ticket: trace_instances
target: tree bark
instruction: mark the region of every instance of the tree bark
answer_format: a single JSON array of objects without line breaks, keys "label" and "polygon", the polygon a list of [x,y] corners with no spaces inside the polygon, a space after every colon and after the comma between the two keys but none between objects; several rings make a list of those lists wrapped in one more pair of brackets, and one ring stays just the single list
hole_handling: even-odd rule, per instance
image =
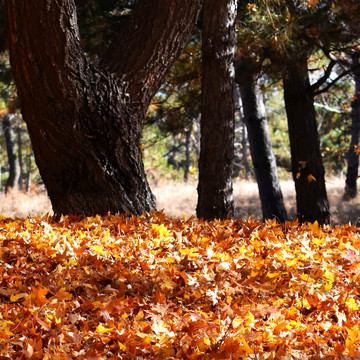
[{"label": "tree bark", "polygon": [[190,168],[190,164],[191,144],[191,135],[192,135],[194,119],[192,117],[189,124],[189,125],[187,129],[185,129],[185,156],[184,175],[184,181],[187,182],[189,178]]},{"label": "tree bark", "polygon": [[82,47],[77,22],[74,0],[51,1],[43,0],[29,0],[25,1],[7,0],[6,4],[9,32],[11,65],[21,101],[23,117],[27,124],[37,165],[48,192],[55,214],[69,214],[89,215],[123,212],[138,214],[155,209],[155,199],[149,187],[144,170],[140,145],[143,118],[149,104],[166,73],[181,51],[191,33],[204,0],[147,0],[139,1],[129,21],[118,34],[100,65],[90,64]]},{"label": "tree bark", "polygon": [[235,30],[236,0],[231,0],[205,0],[202,40],[202,103],[201,128],[201,147],[199,165],[199,176],[198,193],[197,216],[208,220],[216,218],[222,219],[232,215],[234,206],[232,187],[232,166],[234,155],[234,71],[233,65],[235,46]]},{"label": "tree bark", "polygon": [[324,174],[325,174],[320,151],[319,138],[316,123],[316,119],[313,101],[313,95],[310,89],[306,57],[287,63],[283,74],[284,96],[288,121],[292,163],[292,172],[295,183],[297,210],[297,215],[300,222],[313,222],[318,221],[319,224],[328,224],[330,220],[329,204],[326,191]]},{"label": "tree bark", "polygon": [[19,122],[17,125],[17,130],[16,128],[17,134],[18,156],[19,172],[18,185],[20,190],[24,189],[23,188],[24,182],[24,168],[22,152],[23,148],[22,139],[22,132],[21,121],[19,118]]},{"label": "tree bark", "polygon": [[239,85],[243,107],[245,123],[247,127],[250,146],[250,150],[256,178],[258,186],[264,220],[276,218],[280,222],[285,222],[287,218],[286,209],[284,203],[279,181],[276,164],[276,160],[273,151],[268,126],[265,107],[259,81],[256,74],[251,67],[249,61],[244,60],[237,66],[236,79]]},{"label": "tree bark", "polygon": [[[357,193],[357,184],[359,161],[359,151],[360,129],[360,69],[358,66],[353,73],[355,82],[355,93],[351,105],[352,110],[351,113],[351,118],[352,122],[351,127],[351,140],[349,152],[348,154],[347,173],[345,185],[345,191],[343,196],[344,200],[349,200],[356,197]],[[354,66],[359,64],[360,55],[354,55],[352,61]]]},{"label": "tree bark", "polygon": [[15,141],[14,132],[12,127],[11,120],[15,115],[8,113],[3,117],[3,128],[5,140],[8,159],[9,169],[9,175],[6,181],[5,186],[5,193],[7,193],[10,188],[16,188],[18,184],[19,175],[19,171],[17,162],[17,158],[15,150]]}]

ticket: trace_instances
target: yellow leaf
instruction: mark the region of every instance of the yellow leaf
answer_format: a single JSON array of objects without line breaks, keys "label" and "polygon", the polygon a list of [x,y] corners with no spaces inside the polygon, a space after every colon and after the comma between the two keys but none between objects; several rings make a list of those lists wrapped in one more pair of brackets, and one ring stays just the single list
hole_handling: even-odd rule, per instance
[{"label": "yellow leaf", "polygon": [[333,282],[329,281],[327,282],[323,285],[323,290],[326,292],[331,290],[333,286]]},{"label": "yellow leaf", "polygon": [[101,333],[110,332],[114,330],[114,328],[106,328],[102,326],[104,325],[100,324],[99,324],[96,329],[95,331],[98,333]]},{"label": "yellow leaf", "polygon": [[15,294],[17,295],[11,294],[10,298],[10,302],[16,302],[20,299],[21,295],[22,294]]},{"label": "yellow leaf", "polygon": [[126,351],[126,345],[125,345],[120,342],[118,342],[119,349],[122,351]]},{"label": "yellow leaf", "polygon": [[280,272],[277,272],[273,273],[267,273],[267,277],[272,278],[277,278],[281,276],[281,273]]},{"label": "yellow leaf", "polygon": [[254,350],[249,346],[245,339],[242,339],[243,350],[244,349],[246,353],[247,354],[254,354]]},{"label": "yellow leaf", "polygon": [[316,245],[318,245],[316,246],[324,244],[326,243],[326,239],[324,238],[314,238],[316,237],[312,238],[312,242]]},{"label": "yellow leaf", "polygon": [[349,296],[346,300],[346,306],[350,311],[354,311],[358,310],[359,307],[354,298],[350,297]]}]

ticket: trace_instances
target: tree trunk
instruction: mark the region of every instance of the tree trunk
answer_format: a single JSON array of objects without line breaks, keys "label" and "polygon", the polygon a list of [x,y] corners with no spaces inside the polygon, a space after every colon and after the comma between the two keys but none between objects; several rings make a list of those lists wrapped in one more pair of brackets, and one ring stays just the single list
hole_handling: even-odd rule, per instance
[{"label": "tree trunk", "polygon": [[236,0],[206,0],[204,7],[204,13],[202,47],[202,104],[201,127],[201,149],[200,153],[197,216],[204,219],[225,218],[233,214],[232,169],[232,164],[234,157],[234,69],[233,65],[235,45],[235,30]]},{"label": "tree trunk", "polygon": [[18,185],[20,190],[24,189],[23,188],[24,178],[24,167],[22,153],[22,134],[21,121],[19,118],[19,122],[17,126],[17,136],[18,154],[19,172]]},{"label": "tree trunk", "polygon": [[191,136],[193,128],[193,125],[194,119],[191,119],[189,125],[190,126],[186,129],[185,130],[185,158],[184,177],[184,181],[187,182],[189,178],[190,168],[190,164],[191,144]]},{"label": "tree trunk", "polygon": [[248,134],[246,126],[244,119],[242,102],[241,100],[241,96],[239,86],[236,86],[235,97],[235,102],[238,113],[240,123],[241,135],[241,150],[242,160],[245,172],[245,179],[248,180],[252,178],[252,174],[250,165],[248,159]]},{"label": "tree trunk", "polygon": [[3,128],[5,140],[8,159],[9,169],[9,175],[6,181],[5,188],[5,193],[7,193],[10,188],[16,188],[18,183],[19,175],[17,160],[15,149],[15,141],[14,132],[12,127],[11,120],[15,115],[8,113],[3,117]]},{"label": "tree trunk", "polygon": [[32,165],[32,153],[30,148],[30,151],[29,151],[26,159],[27,163],[27,170],[25,180],[25,190],[27,194],[30,194],[31,186]]},{"label": "tree trunk", "polygon": [[294,62],[290,62],[286,65],[283,76],[284,96],[288,122],[291,152],[293,177],[295,182],[297,209],[297,216],[302,223],[306,221],[313,222],[318,221],[319,224],[327,224],[330,220],[329,204],[328,202],[325,184],[324,171],[319,145],[319,138],[316,123],[315,113],[313,101],[313,95],[310,89],[306,57]]},{"label": "tree trunk", "polygon": [[117,35],[100,65],[90,63],[83,50],[79,34],[74,0],[51,1],[43,0],[29,0],[25,1],[7,0],[6,5],[9,33],[11,65],[21,101],[23,116],[28,128],[36,161],[56,215],[69,213],[89,216],[99,214],[126,212],[137,214],[155,209],[155,199],[149,187],[144,170],[140,145],[142,122],[151,99],[159,87],[163,78],[181,51],[191,33],[204,0],[147,0],[139,1],[130,18]]},{"label": "tree trunk", "polygon": [[280,222],[286,222],[287,215],[280,186],[277,170],[275,157],[272,148],[264,102],[257,74],[251,70],[248,62],[245,59],[237,68],[236,77],[240,90],[243,107],[245,123],[247,125],[250,149],[262,207],[263,219],[270,219],[275,218]]},{"label": "tree trunk", "polygon": [[[348,164],[347,173],[345,187],[345,191],[343,196],[344,200],[349,200],[356,197],[357,193],[357,184],[359,161],[360,120],[360,69],[358,66],[353,73],[355,82],[355,93],[353,99],[351,103],[352,110],[351,115],[352,124],[351,125],[351,140],[350,149],[348,155]],[[353,66],[358,65],[360,56],[358,55],[353,55]]]}]

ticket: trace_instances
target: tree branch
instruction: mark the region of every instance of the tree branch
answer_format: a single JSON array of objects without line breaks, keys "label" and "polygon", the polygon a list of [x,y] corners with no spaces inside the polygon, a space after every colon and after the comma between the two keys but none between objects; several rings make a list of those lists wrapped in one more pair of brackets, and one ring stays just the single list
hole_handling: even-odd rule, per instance
[{"label": "tree branch", "polygon": [[330,82],[323,88],[313,92],[313,95],[316,96],[323,93],[328,91],[334,84],[342,78],[351,73],[355,70],[359,68],[360,68],[360,64],[358,64],[343,72]]},{"label": "tree branch", "polygon": [[311,85],[309,90],[313,93],[315,93],[315,90],[325,83],[330,76],[333,69],[336,64],[336,61],[334,60],[330,60],[329,64],[326,69],[323,76],[315,83],[312,85]]}]

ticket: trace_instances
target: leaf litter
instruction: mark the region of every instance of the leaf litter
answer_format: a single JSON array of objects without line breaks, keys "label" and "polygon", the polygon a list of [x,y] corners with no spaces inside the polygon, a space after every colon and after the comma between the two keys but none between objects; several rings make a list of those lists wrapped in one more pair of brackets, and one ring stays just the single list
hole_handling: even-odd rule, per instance
[{"label": "leaf litter", "polygon": [[137,217],[125,215],[86,218],[64,217],[58,222],[42,218],[16,219],[0,218],[0,359],[283,359],[360,359],[360,277],[360,246],[359,228],[349,224],[335,227],[320,227],[317,223],[300,225],[295,221],[281,225],[272,220],[264,223],[250,219],[205,222],[194,218],[170,219],[159,211]]}]

